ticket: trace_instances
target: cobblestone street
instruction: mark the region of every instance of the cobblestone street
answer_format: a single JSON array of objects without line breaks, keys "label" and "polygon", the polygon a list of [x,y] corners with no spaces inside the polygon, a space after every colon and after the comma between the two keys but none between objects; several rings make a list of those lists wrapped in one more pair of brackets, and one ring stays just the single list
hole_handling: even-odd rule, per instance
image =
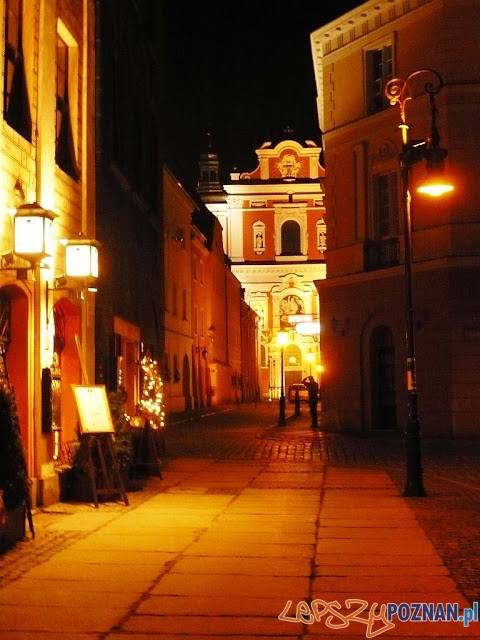
[{"label": "cobblestone street", "polygon": [[[286,468],[294,462],[297,473],[303,462],[307,470],[317,469],[320,473],[327,467],[374,468],[387,471],[401,493],[405,475],[404,445],[399,434],[377,434],[366,437],[310,430],[308,426],[307,408],[303,407],[300,417],[293,417],[293,408],[288,406],[286,427],[277,427],[276,407],[263,403],[256,408],[252,406],[226,407],[194,421],[186,420],[169,424],[166,433],[167,456],[163,463],[166,470],[173,461],[182,458],[203,458],[263,461]],[[422,443],[426,498],[411,498],[407,500],[417,519],[439,553],[465,597],[471,602],[478,600],[480,592],[480,500],[479,442],[451,442],[429,440]],[[4,585],[15,580],[28,570],[88,534],[81,530],[67,530],[61,534],[54,534],[43,524],[56,515],[91,510],[91,504],[59,504],[34,513],[36,537],[33,542],[27,529],[27,539],[0,556],[0,584]],[[142,503],[152,495],[167,490],[168,486],[159,478],[149,477],[141,491],[129,493],[129,500],[132,506]],[[123,503],[102,504],[102,509],[109,511],[123,511]]]}]

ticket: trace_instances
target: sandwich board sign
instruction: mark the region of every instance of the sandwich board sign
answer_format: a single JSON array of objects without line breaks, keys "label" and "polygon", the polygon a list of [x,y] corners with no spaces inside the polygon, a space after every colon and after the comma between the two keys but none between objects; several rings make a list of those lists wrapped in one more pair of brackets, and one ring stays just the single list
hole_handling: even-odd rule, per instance
[{"label": "sandwich board sign", "polygon": [[82,434],[91,434],[114,433],[114,428],[107,398],[106,389],[104,385],[95,385],[91,386],[81,385],[72,385],[80,423],[80,429]]}]

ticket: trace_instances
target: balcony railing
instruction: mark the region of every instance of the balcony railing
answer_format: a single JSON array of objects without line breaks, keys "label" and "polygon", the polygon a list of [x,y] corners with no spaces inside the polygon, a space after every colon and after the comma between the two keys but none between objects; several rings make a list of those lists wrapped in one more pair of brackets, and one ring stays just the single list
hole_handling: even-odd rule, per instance
[{"label": "balcony railing", "polygon": [[369,240],[364,243],[364,267],[365,271],[370,271],[389,267],[397,265],[400,263],[400,257],[399,240],[395,237],[373,241]]}]

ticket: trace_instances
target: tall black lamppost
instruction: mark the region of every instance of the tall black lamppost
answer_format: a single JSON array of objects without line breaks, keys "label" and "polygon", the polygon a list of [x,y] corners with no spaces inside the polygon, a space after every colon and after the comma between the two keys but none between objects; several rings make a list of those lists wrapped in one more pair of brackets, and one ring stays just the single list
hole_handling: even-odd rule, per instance
[{"label": "tall black lamppost", "polygon": [[279,413],[278,426],[286,426],[286,416],[285,414],[286,404],[284,382],[284,349],[288,341],[288,332],[281,330],[277,331],[277,343],[280,347],[281,351],[281,365],[280,390],[279,409]]},{"label": "tall black lamppost", "polygon": [[[395,78],[386,83],[385,94],[391,104],[400,106],[402,139],[402,148],[399,157],[401,171],[404,233],[406,314],[406,350],[407,404],[408,414],[406,430],[406,482],[403,495],[408,496],[422,497],[426,495],[423,483],[423,474],[421,454],[421,435],[418,412],[414,327],[414,306],[412,288],[412,238],[411,199],[409,177],[412,166],[424,159],[426,163],[427,173],[427,182],[418,189],[422,193],[438,196],[453,189],[452,185],[447,185],[443,179],[444,161],[448,151],[439,146],[440,137],[437,129],[435,97],[443,88],[443,81],[439,73],[430,69],[421,69],[413,72],[404,79]],[[430,75],[431,80],[424,85],[424,90],[429,96],[431,116],[431,128],[429,140],[420,140],[410,139],[408,126],[405,115],[405,103],[412,98],[410,80],[421,74]]]}]

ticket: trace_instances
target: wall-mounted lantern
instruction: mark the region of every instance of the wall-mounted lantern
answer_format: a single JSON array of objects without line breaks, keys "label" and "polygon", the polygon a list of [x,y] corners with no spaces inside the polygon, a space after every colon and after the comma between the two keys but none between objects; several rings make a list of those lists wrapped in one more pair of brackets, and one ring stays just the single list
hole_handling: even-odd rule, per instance
[{"label": "wall-mounted lantern", "polygon": [[79,237],[81,238],[66,241],[65,252],[66,276],[72,278],[77,278],[85,280],[98,279],[98,250],[99,244],[96,240]]},{"label": "wall-mounted lantern", "polygon": [[38,266],[42,260],[53,255],[53,221],[56,216],[54,213],[41,207],[37,203],[20,205],[17,210],[14,216],[14,242],[13,253],[18,256],[30,262],[32,268]]}]

